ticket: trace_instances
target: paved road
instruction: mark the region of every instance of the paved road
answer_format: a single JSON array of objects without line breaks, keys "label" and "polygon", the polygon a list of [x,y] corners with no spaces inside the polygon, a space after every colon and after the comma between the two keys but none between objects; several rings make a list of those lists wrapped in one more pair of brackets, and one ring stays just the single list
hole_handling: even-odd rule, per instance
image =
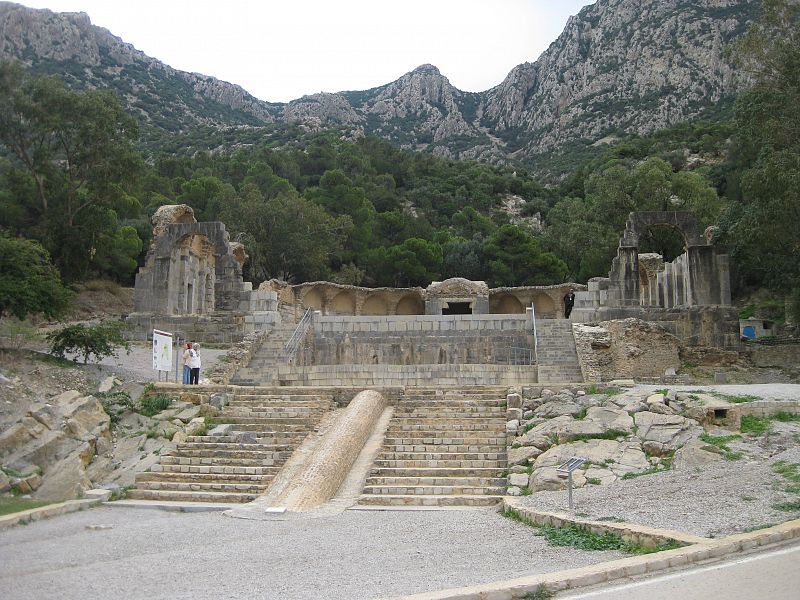
[{"label": "paved road", "polygon": [[785,547],[718,564],[680,572],[595,591],[566,596],[558,595],[558,600],[781,600],[800,600],[800,543],[789,547]]},{"label": "paved road", "polygon": [[493,510],[395,512],[379,511],[349,511],[330,517],[259,521],[229,518],[216,513],[175,514],[161,511],[115,507],[102,507],[0,531],[0,599],[5,600],[75,600],[116,598],[130,600],[364,600],[476,584],[598,563],[621,557],[619,552],[592,552],[553,547],[526,526],[504,518]]}]

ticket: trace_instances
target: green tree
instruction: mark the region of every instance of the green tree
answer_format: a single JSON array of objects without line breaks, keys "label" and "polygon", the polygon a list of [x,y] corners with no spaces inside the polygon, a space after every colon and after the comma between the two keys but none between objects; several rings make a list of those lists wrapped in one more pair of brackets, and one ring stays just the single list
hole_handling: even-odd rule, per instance
[{"label": "green tree", "polygon": [[800,5],[786,0],[764,0],[761,18],[735,47],[734,55],[739,63],[752,76],[753,86],[737,98],[735,115],[738,131],[734,143],[738,167],[732,177],[737,180],[730,187],[738,190],[723,222],[723,238],[732,248],[732,256],[738,269],[740,285],[769,287],[779,295],[794,298],[793,309],[796,320],[800,316],[800,230],[797,225],[800,220],[800,112],[796,109],[800,102]]},{"label": "green tree", "polygon": [[5,148],[17,181],[25,187],[25,178],[29,178],[31,194],[22,196],[18,208],[27,215],[16,220],[17,225],[23,222],[30,224],[26,235],[39,239],[55,258],[65,278],[85,277],[100,249],[91,243],[99,234],[114,235],[97,229],[109,223],[102,213],[111,209],[120,217],[135,216],[140,208],[137,199],[126,192],[126,188],[144,165],[132,145],[138,134],[137,122],[126,115],[113,92],[92,90],[80,92],[68,90],[54,77],[28,77],[18,63],[0,62],[0,143]]},{"label": "green tree", "polygon": [[563,282],[568,272],[567,265],[552,253],[543,251],[538,241],[522,228],[511,225],[503,225],[491,236],[486,241],[483,248],[486,258],[492,286],[507,287],[530,285],[547,285]]},{"label": "green tree", "polygon": [[51,262],[48,253],[40,244],[31,240],[13,239],[0,234],[0,317],[10,314],[21,320],[32,314],[41,314],[50,319],[60,317],[68,308],[73,294],[62,285],[58,272]]}]

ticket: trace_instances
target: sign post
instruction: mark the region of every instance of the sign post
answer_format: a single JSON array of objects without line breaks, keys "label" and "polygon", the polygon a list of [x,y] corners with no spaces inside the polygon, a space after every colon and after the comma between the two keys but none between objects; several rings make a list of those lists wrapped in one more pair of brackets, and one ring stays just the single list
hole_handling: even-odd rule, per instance
[{"label": "sign post", "polygon": [[154,329],[153,332],[153,369],[158,371],[158,377],[160,381],[162,371],[167,373],[166,379],[168,379],[172,368],[173,348],[172,350],[173,340],[173,334]]},{"label": "sign post", "polygon": [[573,457],[557,468],[557,472],[568,473],[568,497],[569,509],[573,510],[573,481],[572,472],[582,465],[587,459],[579,457]]}]

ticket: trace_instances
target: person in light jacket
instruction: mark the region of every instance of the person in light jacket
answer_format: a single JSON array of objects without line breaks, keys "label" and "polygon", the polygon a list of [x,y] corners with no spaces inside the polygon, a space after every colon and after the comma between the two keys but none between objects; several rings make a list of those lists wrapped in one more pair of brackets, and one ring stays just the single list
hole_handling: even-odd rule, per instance
[{"label": "person in light jacket", "polygon": [[197,385],[199,381],[199,376],[201,365],[201,359],[199,349],[200,348],[198,343],[194,343],[190,352],[190,378],[189,383],[193,385]]},{"label": "person in light jacket", "polygon": [[191,358],[192,344],[187,342],[182,358],[183,364],[183,376],[182,383],[185,385],[189,384],[190,380],[191,364]]}]

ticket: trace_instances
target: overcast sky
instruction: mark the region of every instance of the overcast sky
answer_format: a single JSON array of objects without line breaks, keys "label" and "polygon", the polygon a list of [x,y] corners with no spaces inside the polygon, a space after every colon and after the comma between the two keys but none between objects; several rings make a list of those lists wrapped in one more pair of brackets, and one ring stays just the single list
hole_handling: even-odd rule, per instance
[{"label": "overcast sky", "polygon": [[283,0],[279,2],[249,0],[24,0],[20,4],[61,12],[86,11],[94,24],[105,28],[143,52],[178,69],[200,73],[238,84],[262,100],[284,102],[312,93],[368,89],[391,82],[425,62],[435,65],[456,87],[464,91],[484,91],[500,83],[515,65],[536,59],[561,32],[568,18],[595,0]]}]

